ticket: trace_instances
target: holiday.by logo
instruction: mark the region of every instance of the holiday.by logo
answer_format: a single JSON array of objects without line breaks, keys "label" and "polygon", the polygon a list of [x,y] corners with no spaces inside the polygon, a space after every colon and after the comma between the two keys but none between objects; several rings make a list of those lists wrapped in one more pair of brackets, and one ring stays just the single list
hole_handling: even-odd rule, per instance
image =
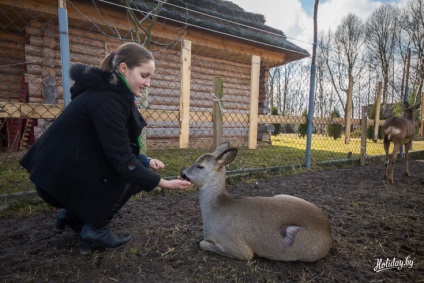
[{"label": "holiday.by logo", "polygon": [[411,260],[409,254],[405,259],[405,260],[393,258],[393,259],[386,258],[386,260],[380,259],[376,259],[376,265],[374,268],[374,272],[379,272],[391,269],[396,269],[400,270],[404,268],[412,268],[413,266],[413,260]]}]

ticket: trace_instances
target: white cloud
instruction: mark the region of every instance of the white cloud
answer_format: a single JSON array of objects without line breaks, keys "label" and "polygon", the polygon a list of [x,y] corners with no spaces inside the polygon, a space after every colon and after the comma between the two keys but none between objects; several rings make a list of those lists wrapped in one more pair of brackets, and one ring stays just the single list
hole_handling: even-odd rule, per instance
[{"label": "white cloud", "polygon": [[333,30],[341,23],[342,19],[350,13],[354,14],[364,21],[368,18],[375,9],[379,7],[382,3],[377,1],[363,0],[329,0],[318,6],[318,26],[319,30],[323,30],[327,31],[330,27]]},{"label": "white cloud", "polygon": [[[229,0],[232,2],[240,6],[246,11],[261,14],[265,16],[267,25],[283,31],[287,37],[308,42],[312,42],[310,35],[308,31],[309,30],[313,29],[313,23],[312,18],[308,17],[305,11],[302,7],[300,0],[264,0],[260,1],[256,0]],[[295,41],[292,42],[306,49],[309,49],[310,45],[303,46]]]},{"label": "white cloud", "polygon": [[[309,16],[304,10],[313,11],[314,0],[303,1],[311,5],[307,7],[302,7],[300,0],[229,0],[241,7],[246,11],[262,14],[266,17],[266,24],[275,28],[283,31],[289,38],[293,38],[292,42],[301,47],[311,52],[313,39],[313,16]],[[330,28],[334,30],[344,17],[351,13],[355,14],[364,21],[370,16],[373,11],[385,2],[399,3],[399,0],[384,0],[380,1],[368,0],[329,0],[325,1],[320,1],[318,9],[318,31],[326,31]],[[310,43],[306,44],[302,41]],[[400,1],[405,3],[405,0]]]}]

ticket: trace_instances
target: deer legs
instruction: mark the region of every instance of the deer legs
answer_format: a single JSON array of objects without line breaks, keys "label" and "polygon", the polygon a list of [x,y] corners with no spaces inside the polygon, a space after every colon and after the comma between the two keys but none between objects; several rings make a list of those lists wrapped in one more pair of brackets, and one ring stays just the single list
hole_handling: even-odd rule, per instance
[{"label": "deer legs", "polygon": [[384,142],[385,157],[385,161],[384,166],[385,164],[385,169],[384,178],[387,179],[388,179],[389,161],[389,153],[390,141],[386,139],[384,139],[383,144]]},{"label": "deer legs", "polygon": [[384,146],[386,153],[386,164],[385,162],[386,168],[385,173],[385,177],[389,182],[393,184],[394,183],[394,179],[393,175],[395,162],[396,160],[396,156],[400,150],[401,144],[396,144],[395,142],[394,147],[392,153],[389,155],[388,151],[389,152],[388,148],[390,143],[386,144],[388,143],[384,142]]},{"label": "deer legs", "polygon": [[410,176],[409,167],[409,151],[411,148],[412,142],[410,142],[405,144],[405,155],[406,169],[405,174],[406,176]]},{"label": "deer legs", "polygon": [[[390,183],[394,183],[394,179],[393,175],[395,162],[396,161],[396,157],[399,152],[401,145],[402,144],[394,144],[393,152],[389,155],[389,147],[390,143],[385,141],[384,142],[384,148],[386,153],[385,172],[385,179],[387,179]],[[409,152],[411,148],[411,142],[405,144],[405,171],[404,175],[406,176],[410,176],[409,167]]]},{"label": "deer legs", "polygon": [[238,260],[249,260],[254,257],[254,253],[250,247],[246,246],[237,248],[236,250],[235,250],[230,247],[235,247],[235,245],[224,246],[214,242],[205,240],[200,241],[200,249],[220,254],[224,256],[240,259]]}]

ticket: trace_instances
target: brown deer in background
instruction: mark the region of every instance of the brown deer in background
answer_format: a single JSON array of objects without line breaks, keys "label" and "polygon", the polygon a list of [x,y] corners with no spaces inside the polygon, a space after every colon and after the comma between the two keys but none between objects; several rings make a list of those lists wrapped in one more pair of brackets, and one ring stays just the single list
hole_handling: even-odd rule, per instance
[{"label": "brown deer in background", "polygon": [[[385,171],[385,177],[390,183],[394,183],[393,174],[396,156],[400,149],[402,145],[405,145],[405,156],[406,168],[405,175],[410,177],[409,168],[409,151],[411,148],[413,139],[414,139],[416,131],[415,128],[415,111],[419,107],[421,103],[411,107],[406,103],[404,103],[404,112],[403,117],[393,117],[386,119],[382,127],[383,131],[384,139],[384,149],[386,154],[385,163],[386,168]],[[391,141],[394,145],[393,150],[389,157],[389,148]]]},{"label": "brown deer in background", "polygon": [[200,243],[201,249],[241,260],[250,260],[255,255],[273,260],[313,262],[327,255],[331,246],[331,230],[329,220],[320,208],[305,200],[290,195],[279,195],[272,197],[256,197],[234,198],[226,191],[226,165],[233,161],[238,150],[230,147],[229,142],[224,142],[216,148],[214,153],[204,154],[190,167],[181,174],[183,178],[190,180],[193,184],[199,187],[199,198],[203,224],[203,234],[204,238]]}]

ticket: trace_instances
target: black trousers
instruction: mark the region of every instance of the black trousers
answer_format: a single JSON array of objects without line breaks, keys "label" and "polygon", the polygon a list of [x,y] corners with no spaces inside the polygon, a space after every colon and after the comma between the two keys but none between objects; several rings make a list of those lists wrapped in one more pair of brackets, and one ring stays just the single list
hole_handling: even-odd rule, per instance
[{"label": "black trousers", "polygon": [[[142,190],[141,186],[132,183],[128,183],[125,188],[123,192],[113,208],[110,213],[110,215],[108,218],[101,222],[106,224],[107,225],[113,217],[131,197],[132,196],[136,194],[141,192]],[[59,208],[66,208],[61,204],[52,196],[44,190],[38,186],[36,186],[36,190],[38,194],[45,202],[54,207]]]},{"label": "black trousers", "polygon": [[54,198],[48,193],[38,186],[36,186],[36,189],[37,193],[45,202],[54,207],[60,208],[64,208],[64,206],[62,205]]},{"label": "black trousers", "polygon": [[134,195],[141,192],[142,190],[141,186],[131,183],[127,183],[127,184],[120,198],[117,203],[117,205],[121,207]]}]

